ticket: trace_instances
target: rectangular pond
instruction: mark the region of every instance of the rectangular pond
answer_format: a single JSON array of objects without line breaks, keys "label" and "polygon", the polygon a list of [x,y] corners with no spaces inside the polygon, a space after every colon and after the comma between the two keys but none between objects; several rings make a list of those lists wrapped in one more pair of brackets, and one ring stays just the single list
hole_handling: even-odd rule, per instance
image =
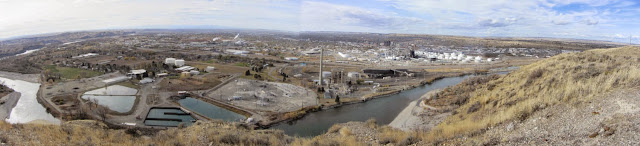
[{"label": "rectangular pond", "polygon": [[111,110],[122,113],[125,113],[131,110],[135,102],[136,96],[117,96],[97,95],[84,95],[83,94],[82,99],[88,100],[93,102],[94,100],[98,102],[97,104],[100,105],[104,106],[110,109]]},{"label": "rectangular pond", "polygon": [[184,123],[184,126],[188,126],[193,124],[195,122],[195,118],[193,118],[190,114],[185,112],[178,108],[151,108],[144,122],[146,126],[158,126],[177,127],[179,124]]},{"label": "rectangular pond", "polygon": [[137,89],[127,87],[119,85],[112,85],[114,86],[110,86],[89,91],[83,94],[100,95],[134,95],[137,93]]},{"label": "rectangular pond", "polygon": [[188,97],[186,98],[178,101],[182,107],[186,108],[201,115],[205,116],[211,119],[218,119],[226,121],[240,121],[246,119],[246,117],[237,113],[228,110],[209,103],[194,98]]}]

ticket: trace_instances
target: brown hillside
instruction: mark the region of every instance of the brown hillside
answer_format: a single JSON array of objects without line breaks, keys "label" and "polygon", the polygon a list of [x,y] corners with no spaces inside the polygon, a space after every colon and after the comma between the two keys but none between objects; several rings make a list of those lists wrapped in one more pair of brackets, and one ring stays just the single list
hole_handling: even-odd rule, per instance
[{"label": "brown hillside", "polygon": [[[428,141],[447,139],[463,135],[475,135],[481,133],[489,127],[497,125],[509,120],[525,120],[534,112],[554,105],[563,104],[570,105],[589,101],[605,93],[640,86],[640,47],[622,47],[620,48],[591,50],[580,53],[563,54],[525,66],[518,70],[481,85],[475,84],[473,90],[467,90],[468,86],[460,85],[445,89],[443,95],[448,95],[432,101],[427,101],[427,104],[442,102],[449,102],[449,104],[460,104],[454,115],[449,117],[422,138]],[[456,94],[447,94],[446,91],[457,92]]]}]

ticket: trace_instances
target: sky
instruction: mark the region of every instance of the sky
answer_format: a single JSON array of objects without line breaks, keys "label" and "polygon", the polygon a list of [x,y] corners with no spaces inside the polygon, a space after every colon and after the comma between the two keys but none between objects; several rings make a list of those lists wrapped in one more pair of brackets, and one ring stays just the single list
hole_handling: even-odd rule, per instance
[{"label": "sky", "polygon": [[283,30],[288,31],[333,31],[356,32],[425,34],[491,37],[544,37],[586,39],[612,41],[629,43],[630,38],[633,43],[640,44],[640,1],[625,0],[414,0],[0,0],[0,39],[28,35],[71,31],[117,29],[168,28],[237,28]]}]

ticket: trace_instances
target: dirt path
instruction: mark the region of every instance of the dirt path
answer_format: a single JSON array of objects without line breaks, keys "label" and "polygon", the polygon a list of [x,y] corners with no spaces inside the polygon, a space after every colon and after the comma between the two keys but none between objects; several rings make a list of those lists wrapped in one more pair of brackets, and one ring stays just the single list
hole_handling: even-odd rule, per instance
[{"label": "dirt path", "polygon": [[400,129],[404,131],[408,131],[412,129],[417,123],[417,120],[420,120],[420,118],[416,116],[413,115],[414,111],[418,110],[419,111],[420,109],[418,105],[418,101],[413,101],[403,110],[399,113],[397,117],[390,123],[389,122],[389,126]]},{"label": "dirt path", "polygon": [[413,131],[418,130],[423,131],[427,131],[434,127],[451,114],[451,112],[438,112],[437,108],[427,105],[423,104],[422,100],[430,98],[429,97],[440,90],[435,90],[427,93],[420,98],[410,103],[389,125],[389,126],[400,129],[404,131]]}]

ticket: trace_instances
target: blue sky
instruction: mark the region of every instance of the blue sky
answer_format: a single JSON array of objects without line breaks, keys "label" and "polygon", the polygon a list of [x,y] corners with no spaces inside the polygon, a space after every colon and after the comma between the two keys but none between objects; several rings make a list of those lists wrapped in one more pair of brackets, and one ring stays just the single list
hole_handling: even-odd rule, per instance
[{"label": "blue sky", "polygon": [[628,42],[630,37],[635,44],[640,42],[640,1],[622,0],[440,0],[299,0],[295,1],[285,0],[0,0],[0,38],[56,32],[104,29],[153,28],[166,28],[190,26],[201,26],[267,29],[294,31],[337,31],[360,32],[458,35],[469,36],[530,37],[546,37],[588,39]]}]

